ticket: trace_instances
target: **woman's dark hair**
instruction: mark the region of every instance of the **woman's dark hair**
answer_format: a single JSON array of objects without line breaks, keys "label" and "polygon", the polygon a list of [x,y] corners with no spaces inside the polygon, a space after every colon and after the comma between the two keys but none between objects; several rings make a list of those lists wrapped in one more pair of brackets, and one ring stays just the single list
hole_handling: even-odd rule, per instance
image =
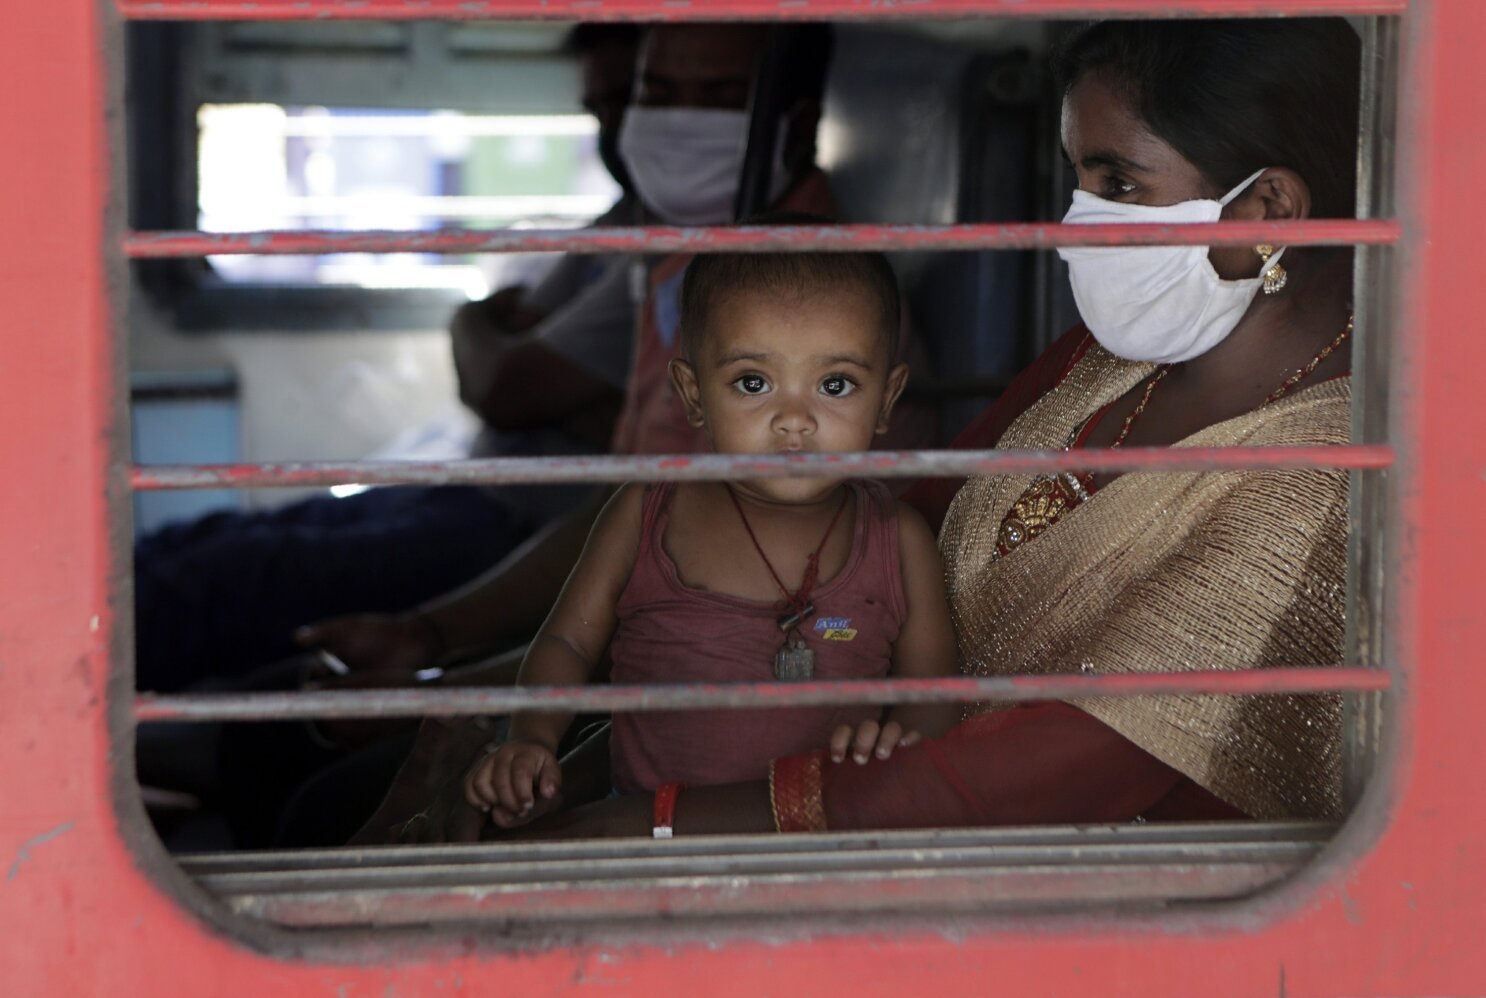
[{"label": "woman's dark hair", "polygon": [[1218,186],[1227,191],[1260,168],[1283,167],[1295,170],[1310,186],[1316,217],[1352,217],[1355,213],[1360,57],[1360,39],[1340,17],[1236,20],[1112,21],[1095,23],[1071,36],[1054,57],[1054,67],[1063,95],[1090,72],[1125,90],[1141,120]]}]

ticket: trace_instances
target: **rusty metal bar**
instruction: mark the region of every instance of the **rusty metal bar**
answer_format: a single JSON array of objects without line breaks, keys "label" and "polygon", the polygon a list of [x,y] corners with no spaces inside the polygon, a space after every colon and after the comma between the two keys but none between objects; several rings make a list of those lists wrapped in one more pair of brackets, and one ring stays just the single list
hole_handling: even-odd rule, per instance
[{"label": "rusty metal bar", "polygon": [[969,827],[922,830],[858,830],[805,835],[759,835],[735,834],[681,837],[663,841],[629,838],[597,840],[497,841],[463,844],[452,843],[199,853],[178,857],[183,870],[194,876],[347,872],[368,870],[417,869],[458,864],[476,868],[504,862],[582,862],[592,859],[630,859],[656,855],[662,849],[667,857],[767,855],[772,858],[804,854],[807,858],[822,851],[882,849],[947,850],[990,846],[1049,849],[1101,845],[1159,846],[1190,858],[1204,854],[1231,855],[1232,848],[1257,843],[1326,843],[1336,831],[1335,822],[1290,820],[1270,822],[1147,823],[1069,826]]},{"label": "rusty metal bar", "polygon": [[1126,862],[1087,865],[1072,857],[1034,866],[1016,866],[989,870],[980,864],[920,871],[914,869],[857,873],[746,875],[746,889],[741,889],[742,875],[578,881],[570,885],[551,883],[442,888],[224,894],[225,905],[238,915],[296,928],[343,926],[421,926],[472,921],[515,929],[590,919],[628,920],[652,917],[669,921],[725,916],[791,916],[877,912],[1010,913],[1076,906],[1162,904],[1242,898],[1290,877],[1321,851],[1318,845],[1303,853],[1269,857],[1259,861],[1220,863],[1198,860],[1177,864]]},{"label": "rusty metal bar", "polygon": [[125,253],[135,259],[229,255],[316,255],[340,253],[514,253],[518,252],[607,253],[666,253],[875,250],[880,251],[1033,250],[1067,246],[1186,245],[1242,246],[1265,242],[1294,246],[1337,245],[1390,245],[1400,240],[1401,226],[1393,219],[1198,223],[1181,225],[1141,224],[1066,225],[1057,223],[1029,223],[946,225],[830,225],[824,226],[610,227],[552,230],[469,230],[340,232],[323,230],[216,233],[189,231],[137,231],[126,236]]},{"label": "rusty metal bar", "polygon": [[130,482],[136,490],[176,490],[221,488],[309,487],[334,485],[600,483],[634,481],[718,481],[822,475],[845,478],[948,478],[974,475],[1039,473],[1069,470],[1096,471],[1192,472],[1275,468],[1379,470],[1395,463],[1392,447],[1377,444],[1361,446],[1194,448],[1135,448],[1065,451],[888,451],[839,454],[728,454],[523,457],[431,462],[303,462],[272,464],[134,466]]},{"label": "rusty metal bar", "polygon": [[[928,848],[917,844],[816,851],[811,855],[767,853],[734,857],[711,849],[678,856],[664,847],[628,856],[596,855],[577,861],[561,858],[492,856],[483,864],[446,856],[431,863],[351,869],[261,871],[203,874],[202,886],[216,893],[265,895],[325,891],[382,891],[462,888],[480,884],[533,887],[575,880],[633,881],[652,877],[763,876],[787,874],[839,874],[895,868],[923,871],[944,868],[1045,865],[1065,857],[1066,847],[1035,845],[943,845]],[[1232,863],[1286,855],[1299,859],[1310,858],[1323,844],[1312,839],[1292,842],[1250,841],[1229,843],[1223,848],[1173,850],[1162,843],[1083,843],[1079,848],[1085,862],[1155,864],[1170,860],[1174,851],[1191,860],[1200,852],[1208,863]]]},{"label": "rusty metal bar", "polygon": [[1351,667],[1301,667],[1280,669],[1194,671],[1138,674],[1072,674],[892,680],[680,684],[318,691],[231,694],[139,695],[135,701],[135,718],[142,722],[483,715],[527,711],[619,712],[727,708],[771,708],[826,705],[891,704],[993,700],[1017,703],[1081,698],[1205,694],[1243,695],[1311,693],[1344,690],[1384,690],[1390,683],[1386,671]]},{"label": "rusty metal bar", "polygon": [[1007,910],[1058,903],[1155,901],[1240,896],[1293,871],[1319,854],[1334,828],[1318,822],[1246,822],[851,832],[772,836],[702,836],[665,840],[617,839],[312,850],[181,857],[184,870],[236,912],[303,927],[414,924],[488,915],[514,928],[574,918],[672,916],[681,912],[778,913],[863,910],[874,900],[890,903],[894,910],[963,908]]},{"label": "rusty metal bar", "polygon": [[117,0],[118,11],[126,18],[160,20],[477,20],[488,19],[621,21],[788,20],[914,20],[971,18],[1088,18],[1127,15],[1150,17],[1237,17],[1297,15],[1380,15],[1404,13],[1406,0],[1111,0],[835,0],[610,0]]}]

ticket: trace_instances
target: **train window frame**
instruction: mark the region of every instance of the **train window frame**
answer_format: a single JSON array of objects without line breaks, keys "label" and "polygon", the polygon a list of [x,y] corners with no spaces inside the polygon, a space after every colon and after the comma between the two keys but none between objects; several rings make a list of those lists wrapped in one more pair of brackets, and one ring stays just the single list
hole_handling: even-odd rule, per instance
[{"label": "train window frame", "polygon": [[[238,916],[253,916],[288,925],[423,924],[433,921],[494,920],[508,930],[544,920],[553,911],[564,924],[619,917],[669,917],[682,913],[750,919],[796,904],[814,912],[930,911],[943,914],[1024,912],[1054,905],[1053,870],[1084,886],[1081,901],[1086,907],[1091,895],[1116,904],[1165,904],[1176,900],[1231,901],[1276,884],[1275,869],[1299,876],[1320,855],[1318,826],[1259,822],[1236,829],[1218,829],[1198,843],[1183,828],[966,830],[919,833],[831,833],[800,842],[794,836],[709,838],[609,845],[481,845],[431,853],[401,849],[360,849],[327,854],[221,855],[184,860],[181,867]],[[1396,33],[1374,27],[1368,32],[1370,54]],[[1194,864],[1211,877],[1192,894],[1181,894],[1176,885],[1195,886]],[[1363,176],[1372,177],[1377,150],[1365,142]],[[1369,192],[1391,192],[1391,177],[1364,184]],[[906,875],[900,862],[908,855],[919,857],[916,875]],[[1368,101],[1369,114],[1387,114],[1391,101]],[[967,865],[961,857],[979,850],[988,866]],[[1265,863],[1268,874],[1255,880],[1247,861]],[[1365,283],[1367,310],[1383,305]],[[845,877],[819,872],[828,867],[850,871]],[[534,888],[512,885],[513,875],[525,878]],[[600,879],[616,889],[595,889],[595,869]],[[937,858],[936,875],[926,872],[925,861]],[[1025,888],[1028,864],[1039,870]],[[1373,329],[1366,310],[1359,325]],[[1375,217],[1374,206],[1367,206],[1361,217]],[[1080,896],[1070,890],[1061,900],[1069,902]],[[510,863],[528,863],[529,869],[513,870]],[[1358,516],[1373,515],[1364,502]]]},{"label": "train window frame", "polygon": [[[1208,917],[1201,914],[1180,922],[1186,929],[1261,925],[1297,911],[1317,891],[1330,886],[1381,838],[1392,815],[1382,797],[1393,790],[1397,774],[1396,754],[1383,753],[1375,765],[1376,780],[1362,796],[1355,811],[1334,840],[1332,850],[1306,866],[1283,887],[1247,901],[1225,903]],[[142,818],[128,781],[132,776],[126,763],[114,769],[114,791],[121,814],[124,836],[137,851],[143,848],[149,869],[174,897],[188,896],[191,908],[211,913],[214,921],[223,912],[200,891],[162,868],[138,827]],[[1400,664],[1388,651],[1393,639],[1382,631],[1375,613],[1365,628],[1359,625],[1354,637],[1364,656],[1375,658],[1396,675]],[[115,674],[108,707],[113,735],[125,738],[114,745],[126,745],[133,725],[132,702],[127,686]],[[1372,309],[1376,316],[1388,315],[1399,305],[1389,297],[1390,280],[1366,286],[1359,307]],[[1380,250],[1368,257],[1370,275],[1393,275],[1392,251]],[[1391,523],[1391,514],[1363,498],[1357,515],[1361,522]],[[318,951],[315,942],[306,946],[304,938],[272,935],[276,950],[287,945],[299,953]],[[1132,914],[1134,922],[1169,928],[1173,921],[1161,912]],[[1388,716],[1378,724],[1373,719],[1363,723],[1368,731],[1381,731],[1383,739],[1394,737],[1395,718]],[[1369,352],[1363,368],[1375,377],[1385,369],[1382,351]],[[1061,919],[1074,918],[1076,924],[1090,912],[1059,912],[1041,924],[1057,926]],[[1364,425],[1368,435],[1379,432],[1377,421],[1369,418]],[[1366,577],[1381,587],[1384,573],[1380,569]],[[1374,551],[1373,558],[1393,556],[1389,551]],[[1398,527],[1389,526],[1383,535],[1390,538]],[[820,930],[807,927],[800,930],[813,935]],[[126,681],[132,678],[126,669],[120,669]],[[115,588],[128,588],[116,577]],[[248,926],[254,933],[265,927]],[[1391,149],[1377,155],[1391,157]],[[243,925],[233,918],[234,929]],[[1360,585],[1357,598],[1364,598]],[[118,563],[127,566],[127,557]],[[1368,329],[1368,321],[1358,323]]]}]

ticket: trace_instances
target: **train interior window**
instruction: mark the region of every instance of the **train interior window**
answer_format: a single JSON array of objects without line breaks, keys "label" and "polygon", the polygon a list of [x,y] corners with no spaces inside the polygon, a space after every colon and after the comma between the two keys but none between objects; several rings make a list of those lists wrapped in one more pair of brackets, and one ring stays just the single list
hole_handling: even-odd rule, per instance
[{"label": "train interior window", "polygon": [[[137,259],[128,343],[137,464],[279,465],[289,477],[267,489],[225,472],[216,491],[143,492],[135,516],[136,683],[146,697],[134,753],[146,811],[164,847],[226,911],[288,926],[411,925],[485,917],[516,924],[626,916],[1045,909],[1070,902],[1145,905],[1245,898],[1292,875],[1327,847],[1336,820],[1247,820],[1215,804],[1210,820],[825,833],[432,845],[419,832],[461,805],[433,760],[496,745],[507,731],[499,700],[544,609],[522,603],[549,584],[520,573],[524,554],[549,541],[574,555],[563,517],[591,502],[590,486],[424,479],[408,484],[290,478],[295,462],[459,462],[471,457],[573,459],[601,452],[624,430],[623,395],[639,346],[614,350],[583,333],[601,321],[675,337],[681,275],[636,241],[625,258],[456,249],[282,251],[297,238],[550,232],[668,223],[626,194],[594,108],[593,58],[639,45],[639,28],[503,23],[268,23],[137,23],[129,26],[129,223],[135,230],[187,230],[247,245],[190,259]],[[835,25],[814,150],[829,192],[796,210],[861,225],[934,227],[1059,222],[1077,183],[1060,152],[1059,99],[1048,62],[1068,23],[1017,19]],[[909,377],[893,450],[945,448],[1078,319],[1064,263],[1048,244],[941,252],[929,242],[889,254],[903,296]],[[467,641],[424,611],[502,564],[513,572],[489,613],[509,622]],[[314,716],[294,704],[340,692],[424,695],[442,717],[420,726],[405,705],[373,716]],[[1382,531],[1381,492],[1357,489],[1350,599],[1378,600],[1360,530]],[[1371,281],[1356,324],[1381,329],[1392,272],[1385,247],[1358,255]],[[578,711],[565,747],[583,752],[613,710],[600,695]],[[507,343],[496,351],[514,383],[483,367],[470,330],[479,319]],[[1363,217],[1388,205],[1388,178],[1366,147]],[[1347,693],[1348,731],[1375,728],[1380,693]],[[1389,18],[1354,19],[1371,53],[1394,43]],[[212,712],[213,697],[246,694],[257,713]],[[1352,614],[1349,654],[1382,654]],[[788,161],[788,124],[777,126],[779,171]],[[574,376],[572,393],[550,365],[552,351]],[[1386,122],[1387,107],[1365,98],[1362,113]],[[1364,79],[1386,106],[1387,75]],[[850,621],[821,621],[838,635],[857,635]],[[709,707],[752,709],[720,692]],[[1348,734],[1351,772],[1367,764]]]}]

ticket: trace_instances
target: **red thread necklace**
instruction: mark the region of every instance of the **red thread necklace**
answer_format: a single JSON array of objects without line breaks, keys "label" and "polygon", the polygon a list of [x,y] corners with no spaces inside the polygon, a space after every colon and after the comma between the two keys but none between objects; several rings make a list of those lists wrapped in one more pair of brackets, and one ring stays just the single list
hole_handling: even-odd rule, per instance
[{"label": "red thread necklace", "polygon": [[755,549],[785,599],[787,611],[775,621],[785,634],[785,642],[775,655],[774,669],[776,677],[782,679],[809,679],[813,673],[814,655],[798,633],[798,625],[815,613],[811,596],[819,574],[819,560],[828,541],[846,508],[848,497],[843,489],[842,500],[832,517],[818,545],[809,556],[800,587],[792,593],[786,586],[759,542],[742,505],[731,486],[724,486]]}]

